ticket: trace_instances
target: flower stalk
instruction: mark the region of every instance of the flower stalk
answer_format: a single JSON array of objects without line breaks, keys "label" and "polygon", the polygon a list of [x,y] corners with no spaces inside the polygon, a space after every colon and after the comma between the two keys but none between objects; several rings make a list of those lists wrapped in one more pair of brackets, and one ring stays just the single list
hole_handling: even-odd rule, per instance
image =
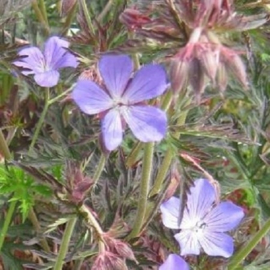
[{"label": "flower stalk", "polygon": [[140,196],[138,205],[137,210],[137,215],[135,221],[135,223],[131,232],[128,236],[128,240],[134,238],[138,236],[145,220],[145,217],[147,205],[147,201],[150,185],[151,176],[153,164],[154,143],[148,143],[146,144],[145,144],[143,160],[142,174],[142,178],[140,184]]},{"label": "flower stalk", "polygon": [[95,218],[91,212],[85,204],[81,205],[83,206],[80,206],[79,210],[83,215],[87,223],[88,224],[94,228],[96,233],[98,236],[98,241],[99,251],[100,253],[104,251],[105,251],[105,246],[103,238],[103,235],[104,233],[98,222]]},{"label": "flower stalk", "polygon": [[10,153],[8,145],[3,134],[2,130],[0,128],[0,152],[6,160],[10,160],[11,158],[11,153]]},{"label": "flower stalk", "polygon": [[4,222],[3,227],[0,233],[0,252],[3,246],[4,241],[7,234],[8,229],[11,222],[12,217],[14,213],[16,205],[16,201],[12,201],[9,206],[9,208],[6,216]]},{"label": "flower stalk", "polygon": [[80,0],[80,5],[82,9],[84,16],[86,20],[87,25],[92,34],[94,35],[95,32],[94,27],[91,21],[91,17],[88,10],[87,5],[85,0]]},{"label": "flower stalk", "polygon": [[49,101],[50,97],[50,90],[51,89],[47,88],[45,90],[45,102],[43,110],[34,133],[29,149],[28,153],[30,153],[32,152],[36,142],[41,129],[43,123],[49,107],[50,105]]},{"label": "flower stalk", "polygon": [[[159,170],[153,186],[150,192],[149,196],[151,197],[159,193],[162,187],[163,183],[164,180],[170,168],[170,166],[174,156],[174,150],[170,147],[165,154],[163,161]],[[185,110],[180,116],[177,121],[176,125],[182,125],[185,123],[188,112],[188,110]],[[164,99],[164,103],[163,106],[166,105],[165,108],[168,109],[170,104],[170,102],[166,99]],[[174,132],[176,133],[172,134],[174,138],[179,139],[180,137],[180,132]],[[190,103],[192,99],[188,99],[186,105]]]},{"label": "flower stalk", "polygon": [[49,35],[50,31],[48,23],[44,17],[40,9],[36,0],[33,0],[32,2],[32,6],[39,21],[43,26],[47,35]]},{"label": "flower stalk", "polygon": [[236,270],[243,261],[251,252],[262,239],[269,233],[270,229],[270,219],[268,219],[264,225],[254,236],[247,244],[232,256],[228,265],[228,270]]},{"label": "flower stalk", "polygon": [[62,267],[65,261],[65,259],[68,249],[69,245],[74,229],[77,219],[76,217],[72,217],[67,223],[63,237],[63,239],[60,248],[55,265],[53,269],[54,270],[60,270],[64,269]]},{"label": "flower stalk", "polygon": [[94,187],[97,183],[105,166],[106,162],[106,158],[105,155],[101,154],[103,155],[101,156],[98,164],[94,175],[93,177],[94,185],[93,185]]}]

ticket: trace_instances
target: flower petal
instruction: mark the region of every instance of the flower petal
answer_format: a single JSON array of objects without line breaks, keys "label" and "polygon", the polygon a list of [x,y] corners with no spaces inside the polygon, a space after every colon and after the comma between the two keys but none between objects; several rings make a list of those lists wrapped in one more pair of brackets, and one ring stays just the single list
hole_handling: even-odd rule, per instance
[{"label": "flower petal", "polygon": [[189,270],[189,267],[187,263],[179,256],[175,254],[170,254],[166,260],[159,268],[159,270]]},{"label": "flower petal", "polygon": [[96,84],[93,82],[89,80],[79,80],[76,85],[72,93],[72,97],[76,103],[84,113],[92,115],[92,114],[96,114],[107,110],[111,108],[113,104],[113,102],[109,95]]},{"label": "flower petal", "polygon": [[118,147],[121,144],[123,136],[123,131],[122,127],[121,118],[119,111],[115,109],[111,109],[105,116],[102,120],[102,136],[105,146],[107,150],[111,151]]},{"label": "flower petal", "polygon": [[99,70],[107,88],[110,93],[112,97],[120,97],[125,89],[130,77],[133,70],[133,63],[129,56],[125,55],[105,55],[100,59],[99,64]]},{"label": "flower petal", "polygon": [[44,50],[44,54],[47,68],[58,70],[58,69],[66,67],[72,67],[76,68],[78,66],[78,62],[75,56],[70,53],[67,49],[69,46],[69,42],[66,41],[56,36],[52,36],[54,37],[49,38],[45,44]]},{"label": "flower petal", "polygon": [[201,246],[199,240],[198,234],[195,233],[191,230],[183,230],[179,233],[174,235],[175,238],[179,244],[181,249],[181,255],[190,255],[188,254],[195,255],[199,255]]},{"label": "flower petal", "polygon": [[165,202],[161,204],[160,208],[162,215],[162,219],[164,226],[165,226],[171,229],[178,229],[180,228],[179,223],[180,205],[180,201],[179,199],[175,197],[171,197],[170,199]]},{"label": "flower petal", "polygon": [[168,86],[167,78],[165,70],[161,65],[150,64],[144,66],[138,71],[136,73],[132,81],[124,93],[123,100],[130,103],[136,103],[151,99],[163,94]]},{"label": "flower petal", "polygon": [[59,72],[55,70],[53,70],[49,71],[40,73],[36,73],[34,77],[35,80],[37,84],[43,87],[52,87],[56,85],[57,85],[59,78]]},{"label": "flower petal", "polygon": [[222,233],[217,233],[210,231],[206,231],[204,232],[204,236],[201,240],[200,238],[200,243],[206,254],[210,255],[211,256],[221,256],[226,258],[230,257],[233,253],[234,248],[233,245],[233,239],[229,235]]},{"label": "flower petal", "polygon": [[231,202],[222,202],[214,208],[209,213],[205,218],[204,221],[207,225],[207,227],[209,231],[222,232],[230,231],[231,230],[238,226],[244,216],[244,213],[242,208],[236,205]]},{"label": "flower petal", "polygon": [[35,47],[31,47],[23,49],[17,54],[20,56],[26,56],[12,63],[15,65],[29,70],[23,71],[22,70],[22,74],[27,75],[38,73],[41,73],[45,71],[44,66],[45,68],[45,62],[44,57],[39,48]]},{"label": "flower petal", "polygon": [[128,124],[133,133],[136,138],[143,142],[150,142],[159,141],[164,138],[166,134],[167,122],[167,118],[165,112],[157,108],[150,106],[123,106],[121,112],[125,120]]},{"label": "flower petal", "polygon": [[212,204],[214,203],[215,199],[215,191],[214,187],[206,180],[204,179],[199,179],[194,182],[194,186],[190,188],[190,192],[187,196],[187,205],[183,215],[183,219],[181,223],[181,229],[186,229],[191,227],[195,225],[197,221],[204,220],[205,215],[212,209]]}]

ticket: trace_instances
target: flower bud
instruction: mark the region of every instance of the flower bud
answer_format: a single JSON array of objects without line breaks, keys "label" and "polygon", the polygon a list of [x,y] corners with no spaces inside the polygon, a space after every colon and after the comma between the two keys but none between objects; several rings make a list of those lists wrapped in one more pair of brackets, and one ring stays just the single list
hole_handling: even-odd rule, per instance
[{"label": "flower bud", "polygon": [[173,59],[170,63],[170,67],[169,72],[171,80],[171,83],[172,89],[175,93],[178,92],[179,92],[186,86],[187,82],[189,65],[188,62],[184,61],[176,60],[178,59]]}]

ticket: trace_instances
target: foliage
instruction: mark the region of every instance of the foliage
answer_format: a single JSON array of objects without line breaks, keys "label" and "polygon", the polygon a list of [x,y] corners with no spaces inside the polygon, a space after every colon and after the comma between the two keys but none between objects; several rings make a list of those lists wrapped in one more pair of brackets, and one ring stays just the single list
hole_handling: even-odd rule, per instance
[{"label": "foliage", "polygon": [[[229,200],[243,209],[245,215],[239,227],[229,233],[234,239],[234,254],[229,258],[208,255],[202,251],[200,255],[188,255],[177,261],[184,259],[191,269],[246,269],[269,269],[270,192],[270,154],[269,1],[237,0],[144,0],[109,0],[105,1],[67,0],[50,1],[7,0],[0,3],[0,214],[0,268],[16,270],[41,269],[67,270],[108,269],[158,269],[170,254],[180,254],[181,250],[174,236],[180,231],[167,229],[162,222],[160,205],[174,196],[179,198],[179,223],[182,218],[195,179],[204,178],[214,185],[221,201]],[[145,134],[146,142],[140,141],[140,132],[131,131],[121,118],[121,131],[125,132],[121,145],[109,152],[103,141],[104,129],[102,122],[109,109],[116,111],[125,104],[125,115],[134,107],[132,102],[119,101],[110,90],[98,62],[107,54],[113,55],[126,54],[132,59],[135,72],[152,63],[165,68],[168,79],[167,90],[134,104],[139,107],[159,107],[167,116],[167,133],[161,141],[152,134]],[[89,92],[93,81],[110,96],[113,105],[95,114],[82,112],[79,104],[91,103],[94,95],[80,103],[74,99],[74,89],[78,88],[78,80],[88,80]],[[27,54],[33,45],[43,50],[45,42],[52,36],[58,36],[54,40],[66,43],[60,49],[51,45],[50,50],[56,53],[52,59],[47,55],[27,66]],[[53,77],[58,82],[50,88],[41,86],[34,76],[39,74],[40,65],[47,86],[51,84],[48,71],[60,72],[60,77]],[[53,65],[59,55],[76,58],[79,65]],[[152,73],[148,80],[160,81]],[[129,83],[135,81],[132,72]]]}]

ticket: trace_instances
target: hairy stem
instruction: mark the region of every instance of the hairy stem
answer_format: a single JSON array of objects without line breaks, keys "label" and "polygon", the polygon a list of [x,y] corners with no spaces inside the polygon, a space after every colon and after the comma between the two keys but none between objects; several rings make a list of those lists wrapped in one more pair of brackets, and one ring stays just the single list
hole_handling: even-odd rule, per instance
[{"label": "hairy stem", "polygon": [[63,26],[62,35],[66,35],[74,18],[75,18],[77,7],[76,3],[72,8],[70,12],[68,14],[66,18]]},{"label": "hairy stem", "polygon": [[3,134],[1,128],[0,130],[0,152],[6,160],[10,160],[11,158],[11,154],[9,150],[8,145]]},{"label": "hairy stem", "polygon": [[98,236],[98,238],[99,252],[103,252],[105,249],[105,245],[103,239],[103,233],[104,233],[98,222],[93,215],[88,207],[84,204],[79,208],[79,210],[83,215],[87,223],[88,224],[92,227],[93,227],[96,232],[96,233]]},{"label": "hairy stem", "polygon": [[251,252],[256,246],[263,238],[263,237],[269,233],[270,229],[270,219],[268,219],[264,225],[254,236],[251,240],[247,242],[247,244],[232,256],[228,265],[228,270],[234,270],[238,268],[238,267],[243,261]]},{"label": "hairy stem", "polygon": [[142,148],[143,143],[141,142],[137,142],[127,158],[126,163],[126,165],[130,168],[135,164],[138,158],[140,152]]},{"label": "hairy stem", "polygon": [[40,10],[44,19],[46,23],[46,25],[49,25],[47,15],[46,6],[44,0],[40,0]]},{"label": "hairy stem", "polygon": [[[34,227],[36,232],[40,231],[41,229],[39,222],[35,213],[32,207],[31,207],[28,214],[28,218],[31,222],[33,226]],[[50,248],[45,238],[44,238],[40,240],[40,243],[41,247],[45,250],[43,251],[50,252]]]},{"label": "hairy stem", "polygon": [[11,221],[13,215],[15,210],[16,205],[16,201],[12,201],[9,206],[9,208],[6,216],[4,222],[3,227],[0,233],[0,250],[2,249],[5,238]]},{"label": "hairy stem", "polygon": [[41,115],[36,127],[31,143],[29,149],[28,153],[31,153],[37,140],[39,134],[43,123],[47,112],[50,104],[49,102],[50,90],[51,89],[47,88],[45,90],[45,104]]},{"label": "hairy stem", "polygon": [[46,21],[40,9],[36,0],[32,0],[32,6],[39,22],[42,24],[45,30],[47,35],[49,35],[50,31],[49,26]]},{"label": "hairy stem", "polygon": [[65,261],[65,258],[68,251],[70,241],[77,219],[78,218],[74,217],[67,222],[63,237],[59,252],[57,258],[55,265],[53,269],[54,270],[60,270],[64,269],[62,267]]},{"label": "hairy stem", "polygon": [[94,175],[93,177],[94,185],[95,186],[100,177],[101,174],[104,168],[106,163],[106,159],[105,155],[101,154],[103,155],[101,156]]},{"label": "hairy stem", "polygon": [[[165,155],[160,168],[159,170],[152,189],[149,195],[150,197],[155,195],[159,193],[162,187],[163,183],[164,180],[170,168],[170,166],[174,156],[174,152],[172,148],[169,148],[165,154]],[[188,112],[187,110],[185,111],[183,111],[183,112],[177,120],[176,126],[177,125],[181,125],[185,123]],[[180,137],[180,132],[174,132],[172,135],[174,138],[179,139]],[[164,104],[168,110],[170,103],[166,100],[168,99],[164,99]],[[189,102],[191,101],[186,101]]]},{"label": "hairy stem", "polygon": [[97,20],[98,20],[100,23],[103,19],[107,14],[110,10],[112,6],[113,2],[113,0],[109,0],[106,5],[103,9],[102,11],[98,16]]},{"label": "hairy stem", "polygon": [[91,17],[88,10],[87,5],[85,0],[80,0],[80,2],[79,2],[83,12],[87,25],[92,35],[94,35],[95,32],[94,27],[91,21]]},{"label": "hairy stem", "polygon": [[136,220],[135,218],[135,223],[131,232],[128,236],[128,240],[138,236],[142,227],[144,222],[147,204],[147,201],[150,184],[153,163],[154,143],[150,142],[152,143],[149,143],[145,144],[143,160],[142,174],[142,178],[140,184],[140,196],[138,204],[137,213]]}]

